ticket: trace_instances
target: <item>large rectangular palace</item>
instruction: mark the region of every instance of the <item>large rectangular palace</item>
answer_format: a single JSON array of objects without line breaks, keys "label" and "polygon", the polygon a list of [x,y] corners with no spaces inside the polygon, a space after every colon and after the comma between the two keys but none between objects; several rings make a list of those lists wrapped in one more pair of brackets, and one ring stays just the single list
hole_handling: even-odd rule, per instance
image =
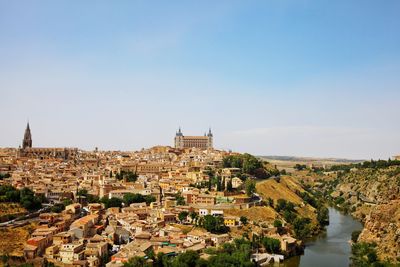
[{"label": "large rectangular palace", "polygon": [[175,148],[183,149],[186,148],[198,148],[206,150],[207,149],[213,148],[213,135],[210,128],[208,134],[205,133],[204,136],[184,136],[180,128],[179,129],[177,133],[176,131],[175,140],[174,138],[175,144]]}]

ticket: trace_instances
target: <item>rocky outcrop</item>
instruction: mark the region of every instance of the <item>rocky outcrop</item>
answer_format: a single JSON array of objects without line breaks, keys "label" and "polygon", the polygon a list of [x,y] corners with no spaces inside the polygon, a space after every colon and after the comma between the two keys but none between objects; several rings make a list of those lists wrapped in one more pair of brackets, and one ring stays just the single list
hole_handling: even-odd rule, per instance
[{"label": "rocky outcrop", "polygon": [[375,243],[377,244],[377,252],[381,260],[388,260],[395,263],[399,257],[400,259],[400,200],[390,200],[387,204],[380,204],[373,207],[370,214],[366,216],[365,221],[364,228],[359,237],[358,241],[362,242]]},{"label": "rocky outcrop", "polygon": [[334,205],[343,210],[350,213],[355,217],[364,223],[364,229],[359,237],[360,242],[377,243],[377,253],[380,260],[398,263],[400,258],[400,166],[389,166],[391,167],[373,168],[354,168],[347,172],[339,172],[336,178],[325,180],[317,187]]}]

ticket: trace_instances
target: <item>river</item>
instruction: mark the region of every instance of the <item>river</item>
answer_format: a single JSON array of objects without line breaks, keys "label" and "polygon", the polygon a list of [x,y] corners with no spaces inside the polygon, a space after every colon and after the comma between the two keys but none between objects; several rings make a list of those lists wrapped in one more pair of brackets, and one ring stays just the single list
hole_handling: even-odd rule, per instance
[{"label": "river", "polygon": [[329,208],[329,218],[330,222],[326,229],[326,231],[311,240],[307,241],[303,255],[291,258],[280,264],[273,265],[273,266],[286,267],[348,267],[350,262],[351,248],[349,241],[351,239],[351,235],[353,231],[362,229],[362,224],[349,215],[345,215],[333,208]]}]

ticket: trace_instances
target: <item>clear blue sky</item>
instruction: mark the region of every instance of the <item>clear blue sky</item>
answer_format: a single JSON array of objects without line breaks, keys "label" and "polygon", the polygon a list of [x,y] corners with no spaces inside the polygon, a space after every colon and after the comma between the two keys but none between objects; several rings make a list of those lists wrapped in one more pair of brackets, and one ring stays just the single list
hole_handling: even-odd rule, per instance
[{"label": "clear blue sky", "polygon": [[159,144],[171,146],[175,130],[181,125],[185,134],[203,134],[210,125],[215,133],[215,147],[262,155],[286,155],[358,158],[386,158],[400,153],[400,1],[306,0],[218,1],[17,1],[0,0],[0,125],[0,147],[18,147],[28,118],[31,124],[34,146],[74,146],[86,149],[111,149],[134,150]]}]

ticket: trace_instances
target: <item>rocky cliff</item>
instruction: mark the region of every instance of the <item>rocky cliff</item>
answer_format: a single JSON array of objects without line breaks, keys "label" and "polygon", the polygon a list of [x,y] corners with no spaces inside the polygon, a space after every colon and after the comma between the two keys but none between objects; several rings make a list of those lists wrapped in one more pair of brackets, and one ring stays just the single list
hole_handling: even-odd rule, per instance
[{"label": "rocky cliff", "polygon": [[335,179],[326,180],[320,179],[318,185],[325,195],[330,198],[332,203],[338,207],[350,213],[364,223],[364,228],[359,237],[358,242],[377,243],[377,253],[380,260],[400,263],[400,166],[392,166],[381,168],[354,168],[349,171],[341,172],[339,170]]}]

